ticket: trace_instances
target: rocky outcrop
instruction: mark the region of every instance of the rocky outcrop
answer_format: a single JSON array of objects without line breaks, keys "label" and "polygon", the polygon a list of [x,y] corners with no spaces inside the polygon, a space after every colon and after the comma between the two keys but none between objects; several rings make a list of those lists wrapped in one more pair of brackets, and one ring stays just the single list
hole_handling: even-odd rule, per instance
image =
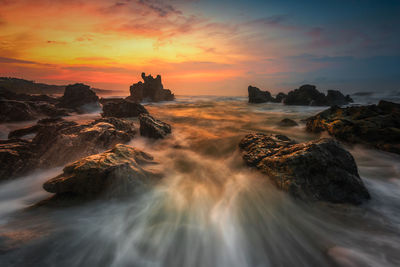
[{"label": "rocky outcrop", "polygon": [[69,85],[65,87],[64,95],[60,99],[59,107],[69,108],[74,109],[81,112],[82,107],[87,105],[94,106],[98,106],[99,99],[95,92],[89,88],[90,86],[80,83]]},{"label": "rocky outcrop", "polygon": [[166,135],[171,133],[171,126],[168,124],[154,118],[148,114],[142,114],[139,116],[140,126],[140,132],[141,136],[143,136],[158,139],[164,138]]},{"label": "rocky outcrop", "polygon": [[278,124],[279,126],[286,127],[291,127],[298,126],[298,123],[291,119],[285,118],[281,120]]},{"label": "rocky outcrop", "polygon": [[14,139],[12,140],[0,140],[0,181],[8,178],[16,174],[20,174],[25,172],[33,168],[36,164],[36,158],[34,153],[30,142],[24,140]]},{"label": "rocky outcrop", "polygon": [[155,79],[150,75],[146,76],[145,73],[142,73],[141,76],[144,82],[139,81],[138,83],[134,84],[130,87],[130,95],[128,99],[135,102],[148,101],[156,102],[163,101],[170,101],[174,100],[174,96],[169,89],[164,89],[161,81],[161,77],[159,74]]},{"label": "rocky outcrop", "polygon": [[331,135],[342,141],[350,143],[358,143],[368,145],[383,150],[395,153],[400,154],[400,104],[384,101],[380,101],[378,105],[358,106],[343,108],[335,106],[328,109],[306,120],[306,129],[311,132],[319,132],[326,131]]},{"label": "rocky outcrop", "polygon": [[336,105],[339,106],[346,105],[353,102],[352,98],[349,95],[345,96],[339,91],[337,90],[328,90],[326,98],[328,105],[332,106]]},{"label": "rocky outcrop", "polygon": [[334,90],[328,90],[328,94],[327,96],[316,89],[316,86],[307,84],[299,87],[299,88],[289,92],[287,96],[283,100],[284,104],[289,105],[293,105],[316,106],[322,106],[343,105],[348,104],[353,101],[347,94],[346,98],[341,92]]},{"label": "rocky outcrop", "polygon": [[277,94],[275,98],[275,102],[278,103],[282,103],[284,99],[285,99],[287,95],[284,93],[281,92]]},{"label": "rocky outcrop", "polygon": [[0,99],[3,100],[9,100],[28,101],[36,101],[45,102],[49,103],[54,104],[58,103],[59,99],[45,95],[32,95],[21,93],[17,93],[7,90],[4,88],[0,87]]},{"label": "rocky outcrop", "polygon": [[119,118],[130,117],[137,117],[141,114],[148,114],[148,112],[144,106],[138,103],[123,99],[123,100],[114,101],[110,101],[104,104],[103,105],[103,111],[102,116],[105,117],[115,117]]},{"label": "rocky outcrop", "polygon": [[248,93],[249,103],[258,103],[273,102],[275,101],[270,92],[266,91],[262,91],[258,88],[250,85],[248,88]]},{"label": "rocky outcrop", "polygon": [[242,139],[239,145],[241,149],[244,161],[250,166],[255,167],[265,174],[269,176],[279,189],[289,192],[294,197],[306,200],[312,200],[325,201],[333,203],[342,203],[359,204],[371,197],[359,176],[356,164],[351,154],[341,147],[341,145],[332,139],[322,139],[305,143],[297,143],[285,136],[281,135],[267,135],[259,133],[248,135]]},{"label": "rocky outcrop", "polygon": [[93,155],[79,160],[65,167],[62,174],[44,183],[43,188],[50,193],[61,194],[74,194],[86,197],[96,197],[100,195],[105,195],[115,197],[128,196],[133,194],[136,190],[144,185],[149,184],[161,177],[151,168],[155,163],[152,156],[144,152],[129,146],[119,144],[112,149],[100,154]]},{"label": "rocky outcrop", "polygon": [[14,177],[34,168],[47,168],[62,165],[66,163],[71,162],[85,156],[96,154],[119,143],[125,143],[131,140],[137,132],[132,122],[127,121],[115,118],[102,118],[86,124],[77,124],[76,122],[61,120],[52,121],[51,119],[40,121],[37,125],[27,128],[22,131],[12,133],[13,136],[20,136],[29,133],[36,133],[35,137],[30,141],[26,140],[8,140],[6,146],[0,147],[0,153],[15,153],[8,149],[11,146],[16,146],[22,151],[28,151],[30,156],[24,157],[22,163],[30,167],[28,168],[21,168],[14,165],[8,165],[13,161],[8,161],[0,166],[0,173],[7,171],[8,168],[10,173],[0,178],[5,179]]}]

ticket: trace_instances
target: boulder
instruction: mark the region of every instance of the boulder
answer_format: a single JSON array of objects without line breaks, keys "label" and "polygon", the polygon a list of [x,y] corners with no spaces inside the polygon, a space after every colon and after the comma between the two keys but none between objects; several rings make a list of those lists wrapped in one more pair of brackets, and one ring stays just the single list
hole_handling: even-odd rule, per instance
[{"label": "boulder", "polygon": [[335,106],[323,111],[312,117],[306,119],[306,129],[311,132],[319,132],[326,131],[331,135],[342,141],[350,143],[360,143],[390,152],[400,154],[400,104],[384,101],[380,101],[378,105],[356,106],[342,108]]},{"label": "boulder", "polygon": [[[96,154],[110,148],[119,143],[125,143],[131,140],[136,134],[136,130],[132,122],[114,118],[102,118],[86,124],[79,124],[75,122],[52,118],[39,121],[36,125],[9,133],[13,137],[20,137],[26,134],[36,134],[32,140],[26,140],[12,139],[5,141],[4,146],[0,148],[0,153],[9,153],[17,155],[18,151],[25,152],[22,163],[27,166],[23,168],[15,167],[12,160],[4,161],[0,169],[0,173],[7,173],[2,179],[7,179],[15,177],[35,168],[48,168],[63,165],[83,157]],[[15,152],[9,147],[17,147],[19,150]]]},{"label": "boulder", "polygon": [[64,95],[60,99],[59,107],[69,108],[74,109],[80,111],[81,107],[86,105],[97,106],[99,99],[94,91],[90,89],[90,86],[80,83],[69,85],[65,87]]},{"label": "boulder", "polygon": [[144,106],[138,103],[123,99],[124,100],[120,100],[110,101],[104,104],[103,105],[103,111],[102,116],[105,117],[115,117],[119,118],[128,117],[137,117],[141,114],[148,114],[148,112]]},{"label": "boulder", "polygon": [[278,124],[279,126],[286,127],[291,127],[298,126],[298,123],[291,119],[285,118],[281,120]]},{"label": "boulder", "polygon": [[324,94],[318,91],[314,85],[310,85],[306,84],[301,86],[297,89],[290,91],[284,100],[284,104],[288,105],[292,105],[319,106],[327,105],[326,98]]},{"label": "boulder", "polygon": [[32,148],[32,144],[28,141],[16,139],[10,140],[0,140],[0,181],[7,179],[12,176],[23,173],[33,168],[36,164],[36,158]]},{"label": "boulder", "polygon": [[26,121],[30,120],[34,120],[37,116],[35,109],[31,107],[32,106],[27,103],[22,101],[8,100],[0,100],[0,122]]},{"label": "boulder", "polygon": [[327,103],[329,106],[333,106],[335,105],[339,106],[346,105],[352,102],[354,102],[353,101],[349,95],[345,96],[339,91],[337,90],[328,90],[326,98]]},{"label": "boulder", "polygon": [[278,103],[282,103],[286,97],[287,95],[284,93],[281,92],[277,94],[275,98],[275,102]]},{"label": "boulder", "polygon": [[144,82],[139,81],[138,83],[134,84],[130,87],[130,95],[128,99],[135,102],[148,101],[156,102],[163,101],[170,101],[174,100],[174,96],[169,89],[164,89],[161,81],[161,77],[159,74],[155,79],[150,75],[146,76],[145,73],[142,73],[141,76]]},{"label": "boulder", "polygon": [[272,97],[270,92],[266,91],[261,91],[259,88],[251,86],[248,87],[248,91],[249,103],[257,103],[274,102],[274,98]]},{"label": "boulder", "polygon": [[285,136],[281,135],[267,135],[260,133],[248,135],[242,139],[239,145],[241,149],[244,161],[250,166],[255,167],[268,176],[278,188],[289,193],[293,196],[304,200],[317,201],[324,201],[334,203],[339,203],[360,204],[364,201],[371,198],[359,175],[356,164],[351,154],[341,147],[342,146],[333,139],[322,139],[299,144]]},{"label": "boulder", "polygon": [[142,114],[139,116],[140,126],[140,132],[141,136],[143,136],[158,139],[164,138],[166,135],[171,133],[171,126],[168,124],[154,118],[148,114]]},{"label": "boulder", "polygon": [[149,184],[157,180],[160,176],[151,168],[155,163],[152,156],[142,151],[126,145],[118,144],[112,149],[102,153],[83,158],[67,166],[63,169],[63,173],[49,180],[43,184],[43,188],[50,193],[61,194],[74,194],[86,197],[96,197],[100,195],[105,195],[115,197],[127,196],[131,195],[139,188],[144,185]]}]

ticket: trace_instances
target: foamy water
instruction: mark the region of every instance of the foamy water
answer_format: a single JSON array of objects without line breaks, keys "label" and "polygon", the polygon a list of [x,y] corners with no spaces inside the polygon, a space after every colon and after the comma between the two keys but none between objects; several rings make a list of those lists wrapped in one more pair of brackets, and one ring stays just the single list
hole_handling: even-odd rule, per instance
[{"label": "foamy water", "polygon": [[[253,131],[284,134],[300,142],[314,139],[320,136],[304,132],[304,125],[291,128],[278,127],[277,123],[285,117],[299,121],[325,109],[320,107],[302,107],[267,104],[249,105],[245,98],[181,97],[176,102],[145,105],[152,115],[171,124],[173,128],[173,134],[164,140],[156,141],[138,137],[129,144],[153,155],[164,171],[165,176],[161,183],[130,199],[98,201],[77,206],[51,209],[26,209],[29,205],[49,196],[41,187],[44,181],[60,173],[61,168],[36,172],[25,177],[0,184],[0,266],[236,266],[400,266],[400,156],[356,146],[348,148],[357,161],[360,174],[372,196],[372,200],[359,207],[318,203],[303,203],[276,189],[265,176],[245,166],[239,154],[237,144],[245,134]],[[96,118],[97,113],[70,118],[84,120]]]}]

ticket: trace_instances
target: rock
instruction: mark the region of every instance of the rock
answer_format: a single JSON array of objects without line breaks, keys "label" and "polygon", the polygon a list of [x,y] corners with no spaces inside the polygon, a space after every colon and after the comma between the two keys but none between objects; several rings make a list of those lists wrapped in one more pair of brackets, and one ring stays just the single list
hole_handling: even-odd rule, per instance
[{"label": "rock", "polygon": [[315,106],[322,106],[327,104],[326,99],[324,94],[319,92],[314,85],[310,85],[306,84],[308,85],[303,85],[298,88],[300,89],[296,89],[292,91],[290,91],[284,100],[284,104],[289,105],[303,105],[310,106],[308,105]]},{"label": "rock", "polygon": [[285,118],[281,120],[278,124],[279,126],[286,127],[291,127],[298,126],[298,123],[291,119]]},{"label": "rock", "polygon": [[171,126],[168,124],[154,118],[148,114],[142,114],[139,116],[140,126],[140,132],[141,136],[144,136],[152,138],[159,139],[164,138],[166,135],[171,133]]},{"label": "rock", "polygon": [[170,101],[174,100],[174,96],[169,89],[164,89],[161,81],[161,77],[159,74],[155,79],[151,75],[147,76],[143,72],[141,76],[144,82],[144,83],[140,82],[133,84],[130,88],[130,95],[128,99],[135,102],[148,101],[156,102],[163,101]]},{"label": "rock", "polygon": [[15,177],[35,168],[48,168],[63,165],[83,157],[96,154],[110,148],[119,143],[125,143],[131,140],[136,134],[136,130],[132,122],[114,118],[102,118],[86,124],[80,124],[58,118],[48,118],[40,121],[34,126],[14,131],[9,134],[13,137],[19,137],[26,134],[37,133],[31,141],[14,139],[5,141],[2,152],[6,153],[17,154],[8,148],[14,146],[20,148],[27,156],[22,158],[26,168],[14,167],[11,160],[5,162],[0,169],[0,173],[8,169],[9,171],[3,179],[7,179]]},{"label": "rock", "polygon": [[90,89],[90,86],[80,83],[75,84],[66,86],[64,94],[60,99],[59,107],[68,108],[74,109],[79,111],[82,106],[87,105],[97,106],[99,99],[95,92]]},{"label": "rock", "polygon": [[103,111],[102,116],[105,117],[115,117],[119,118],[128,117],[137,117],[141,114],[147,114],[148,112],[144,106],[138,103],[126,100],[122,99],[124,100],[112,101],[108,102],[103,105]]},{"label": "rock", "polygon": [[248,88],[248,91],[249,103],[258,103],[273,102],[274,100],[270,92],[266,91],[262,91],[258,88],[250,85]]},{"label": "rock", "polygon": [[0,181],[8,178],[15,175],[23,173],[29,170],[36,165],[35,163],[35,159],[31,144],[29,141],[22,140],[16,139],[10,140],[0,140]]},{"label": "rock", "polygon": [[255,167],[265,174],[269,176],[279,189],[288,192],[293,196],[304,200],[319,201],[324,201],[334,203],[339,203],[360,204],[364,201],[371,198],[359,175],[356,164],[351,154],[341,147],[339,143],[332,139],[322,139],[298,144],[284,135],[267,135],[260,133],[248,135],[242,139],[239,145],[241,149],[244,161],[250,166]]},{"label": "rock", "polygon": [[280,103],[282,103],[286,97],[287,95],[284,93],[281,92],[277,94],[275,98],[275,102]]},{"label": "rock", "polygon": [[26,135],[32,134],[36,134],[41,128],[42,127],[49,124],[54,123],[65,121],[62,118],[58,117],[54,117],[52,118],[47,118],[39,120],[36,125],[20,129],[15,130],[10,132],[8,136],[9,139],[13,139],[20,138]]},{"label": "rock", "polygon": [[317,132],[326,131],[331,135],[342,141],[350,143],[360,143],[390,152],[400,154],[400,104],[384,101],[380,101],[378,105],[374,105],[351,107],[342,108],[335,106],[328,109],[306,120],[306,129],[311,132]]},{"label": "rock", "polygon": [[34,120],[37,116],[35,109],[31,107],[32,106],[27,103],[22,101],[8,100],[0,100],[0,122],[26,121],[30,120]]},{"label": "rock", "polygon": [[44,183],[43,188],[50,193],[63,194],[75,194],[87,197],[95,197],[100,195],[104,195],[116,197],[131,195],[141,186],[154,182],[159,176],[150,167],[155,164],[152,156],[146,153],[129,146],[118,144],[114,148],[103,153],[83,158],[65,167],[62,174]]},{"label": "rock", "polygon": [[353,101],[349,95],[345,96],[339,91],[337,90],[328,90],[326,98],[327,104],[331,106],[337,105],[338,106],[346,105],[347,104],[353,102]]},{"label": "rock", "polygon": [[55,104],[59,102],[60,101],[56,98],[51,97],[46,95],[31,95],[20,93],[16,93],[8,90],[4,88],[0,87],[0,99],[4,100],[8,100],[27,101],[46,102],[48,103]]},{"label": "rock", "polygon": [[113,103],[117,103],[125,101],[124,100],[124,98],[100,98],[99,102],[103,105],[104,105],[111,102]]},{"label": "rock", "polygon": [[349,95],[345,97],[340,91],[334,90],[328,90],[327,96],[316,89],[316,86],[307,84],[301,86],[299,88],[289,92],[287,96],[283,100],[284,104],[289,105],[296,105],[315,106],[319,106],[344,105],[348,104],[353,101]]}]

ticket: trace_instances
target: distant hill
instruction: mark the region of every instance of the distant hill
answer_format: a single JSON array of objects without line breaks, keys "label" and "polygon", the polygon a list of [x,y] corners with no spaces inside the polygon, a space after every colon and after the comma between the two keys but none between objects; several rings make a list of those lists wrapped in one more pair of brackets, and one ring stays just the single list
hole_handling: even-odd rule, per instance
[{"label": "distant hill", "polygon": [[[18,78],[6,77],[0,77],[0,87],[3,87],[8,90],[16,93],[35,94],[44,94],[48,95],[57,94],[63,94],[65,89],[66,85],[50,85],[42,83],[36,83],[36,82]],[[104,89],[90,88],[94,91],[99,94],[110,94],[114,91]]]}]

